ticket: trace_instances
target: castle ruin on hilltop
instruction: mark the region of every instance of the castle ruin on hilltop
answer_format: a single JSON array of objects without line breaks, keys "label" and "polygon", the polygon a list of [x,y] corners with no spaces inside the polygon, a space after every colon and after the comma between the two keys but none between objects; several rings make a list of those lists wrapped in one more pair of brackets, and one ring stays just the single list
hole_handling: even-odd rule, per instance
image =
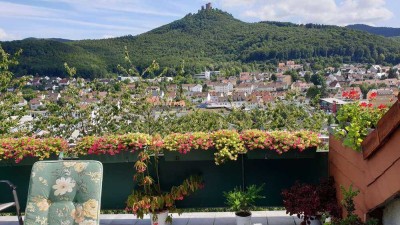
[{"label": "castle ruin on hilltop", "polygon": [[201,10],[211,10],[212,8],[212,4],[211,3],[207,3],[206,5],[201,7]]}]

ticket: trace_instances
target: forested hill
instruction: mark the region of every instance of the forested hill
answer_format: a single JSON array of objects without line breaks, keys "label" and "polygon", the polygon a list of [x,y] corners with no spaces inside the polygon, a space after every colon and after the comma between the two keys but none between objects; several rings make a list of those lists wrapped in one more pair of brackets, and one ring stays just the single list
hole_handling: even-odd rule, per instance
[{"label": "forested hill", "polygon": [[188,14],[183,18],[140,35],[97,40],[88,40],[65,42],[46,39],[31,39],[0,43],[9,52],[13,52],[22,47],[24,51],[20,59],[20,65],[14,69],[17,74],[35,74],[57,76],[64,74],[63,63],[67,61],[69,65],[77,67],[79,74],[85,77],[99,77],[111,72],[115,73],[117,65],[123,63],[124,45],[130,50],[133,61],[140,69],[155,59],[163,66],[176,67],[185,59],[185,72],[199,71],[206,66],[220,67],[233,61],[240,65],[254,62],[258,64],[273,63],[290,59],[313,62],[326,60],[338,62],[400,63],[400,43],[391,39],[341,27],[308,24],[303,26],[289,23],[271,22],[246,23],[234,18],[229,14],[217,9],[200,11],[195,14]]},{"label": "forested hill", "polygon": [[384,27],[375,27],[363,24],[355,24],[353,25],[348,25],[347,28],[368,32],[372,34],[381,35],[387,37],[395,37],[400,36],[400,28]]}]

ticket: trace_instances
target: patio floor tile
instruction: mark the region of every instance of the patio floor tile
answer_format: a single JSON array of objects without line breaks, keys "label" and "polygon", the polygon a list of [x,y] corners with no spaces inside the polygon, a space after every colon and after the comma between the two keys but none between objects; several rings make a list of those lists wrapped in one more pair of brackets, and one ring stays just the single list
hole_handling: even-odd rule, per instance
[{"label": "patio floor tile", "polygon": [[[195,212],[193,213],[184,213],[180,215],[173,213],[173,221],[172,225],[234,225],[236,220],[234,212]],[[301,221],[296,217],[287,215],[285,211],[256,211],[252,213],[252,225],[299,225]],[[128,214],[109,214],[100,216],[101,221],[100,222],[101,225],[151,225],[149,216],[145,216],[144,220],[137,219],[135,216]],[[5,216],[0,218],[0,225],[18,225],[17,218],[16,216]]]}]

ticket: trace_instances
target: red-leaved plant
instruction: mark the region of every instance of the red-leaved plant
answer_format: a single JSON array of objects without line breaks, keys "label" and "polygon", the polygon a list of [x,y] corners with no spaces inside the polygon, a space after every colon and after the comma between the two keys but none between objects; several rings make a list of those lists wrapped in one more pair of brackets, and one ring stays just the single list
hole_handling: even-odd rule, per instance
[{"label": "red-leaved plant", "polygon": [[310,220],[312,220],[324,213],[327,213],[333,217],[338,218],[340,215],[340,208],[337,203],[336,196],[336,192],[333,179],[329,178],[330,179],[322,180],[319,185],[311,184],[301,183],[297,181],[291,188],[282,191],[283,201],[286,212],[291,215],[296,215],[303,220],[303,224],[310,223]]}]

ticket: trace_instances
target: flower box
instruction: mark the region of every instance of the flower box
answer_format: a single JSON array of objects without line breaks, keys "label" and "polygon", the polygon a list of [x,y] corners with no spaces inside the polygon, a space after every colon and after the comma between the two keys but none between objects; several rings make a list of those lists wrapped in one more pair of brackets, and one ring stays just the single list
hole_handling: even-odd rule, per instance
[{"label": "flower box", "polygon": [[180,153],[177,151],[164,151],[164,155],[165,161],[214,161],[214,155],[215,151],[210,149],[211,150],[192,150],[188,152],[185,154]]},{"label": "flower box", "polygon": [[[30,166],[34,164],[35,162],[40,161],[40,159],[36,157],[25,157],[25,158],[20,161],[21,162],[16,163],[14,159],[12,159],[0,160],[0,167],[11,166]],[[49,158],[42,159],[45,160],[58,160],[58,155],[52,154],[51,154]]]},{"label": "flower box", "polygon": [[103,163],[114,163],[129,162],[133,162],[137,161],[138,151],[136,151],[132,153],[130,152],[122,152],[118,154],[113,155],[105,154],[98,154],[100,155],[95,154],[91,154],[80,156],[79,157],[80,160],[95,160],[99,161]]},{"label": "flower box", "polygon": [[257,149],[253,150],[249,150],[247,153],[247,158],[250,159],[293,159],[310,158],[314,158],[316,154],[316,147],[310,147],[312,148],[307,148],[301,152],[296,149],[290,150],[281,154],[277,153],[276,151],[270,150]]}]

